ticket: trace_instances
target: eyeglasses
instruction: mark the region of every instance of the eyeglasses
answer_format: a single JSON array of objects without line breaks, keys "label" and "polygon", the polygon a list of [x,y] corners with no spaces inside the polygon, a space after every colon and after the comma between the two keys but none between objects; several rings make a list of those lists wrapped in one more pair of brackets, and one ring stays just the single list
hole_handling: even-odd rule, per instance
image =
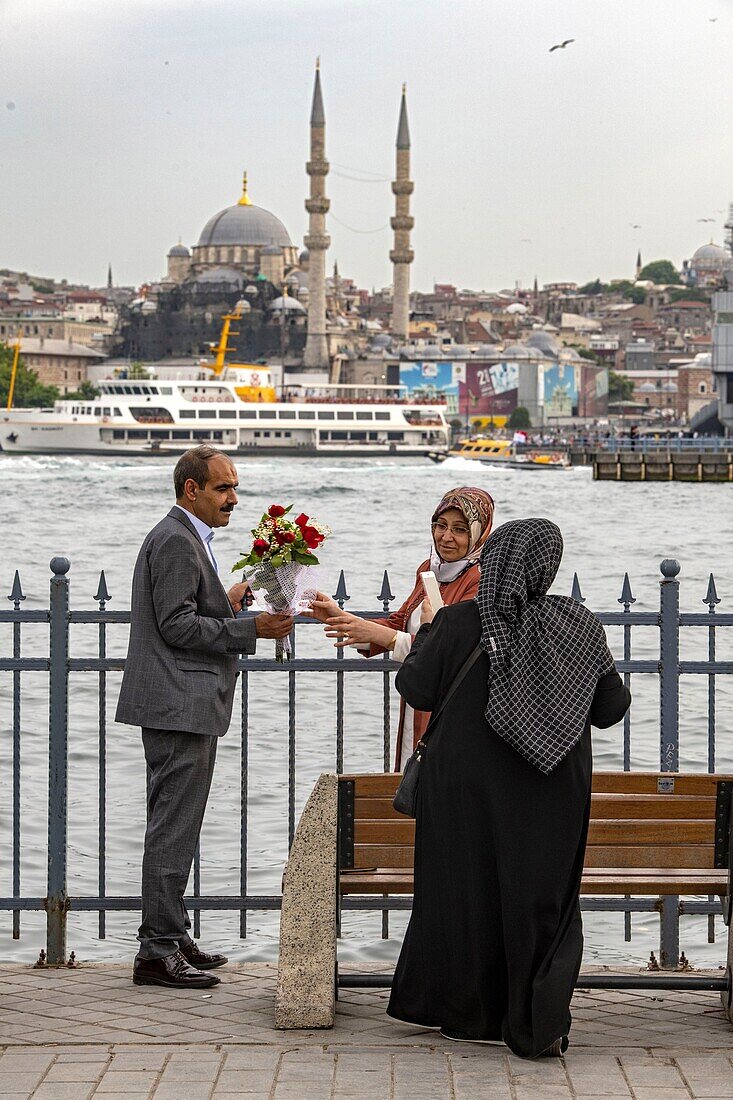
[{"label": "eyeglasses", "polygon": [[444,535],[449,532],[458,536],[470,536],[470,532],[468,527],[461,524],[454,526],[448,524],[442,520],[431,522],[431,527],[433,534]]}]

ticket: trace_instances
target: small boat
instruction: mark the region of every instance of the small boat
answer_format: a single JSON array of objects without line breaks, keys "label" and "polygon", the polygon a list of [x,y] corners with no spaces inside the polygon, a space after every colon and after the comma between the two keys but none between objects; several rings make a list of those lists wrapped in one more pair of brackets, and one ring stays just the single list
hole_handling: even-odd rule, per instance
[{"label": "small boat", "polygon": [[427,452],[427,457],[438,463],[450,457],[455,457],[476,460],[489,465],[523,469],[568,469],[571,464],[567,453],[563,451],[519,452],[512,441],[480,437],[463,441],[459,446],[446,452],[436,451]]}]

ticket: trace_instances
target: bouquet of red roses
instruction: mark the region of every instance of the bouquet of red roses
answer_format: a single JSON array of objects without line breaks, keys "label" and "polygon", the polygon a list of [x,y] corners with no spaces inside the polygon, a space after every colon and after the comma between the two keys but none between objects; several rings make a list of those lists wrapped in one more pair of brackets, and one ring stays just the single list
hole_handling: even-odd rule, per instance
[{"label": "bouquet of red roses", "polygon": [[[293,506],[284,507],[273,503],[252,531],[253,543],[249,553],[232,566],[232,571],[243,569],[245,579],[254,591],[261,592],[268,611],[297,614],[306,609],[315,595],[316,589],[308,583],[308,569],[320,563],[314,552],[331,533],[330,529],[301,512],[293,521],[288,518]],[[276,641],[276,659],[282,661],[291,651],[290,640],[286,639]]]}]

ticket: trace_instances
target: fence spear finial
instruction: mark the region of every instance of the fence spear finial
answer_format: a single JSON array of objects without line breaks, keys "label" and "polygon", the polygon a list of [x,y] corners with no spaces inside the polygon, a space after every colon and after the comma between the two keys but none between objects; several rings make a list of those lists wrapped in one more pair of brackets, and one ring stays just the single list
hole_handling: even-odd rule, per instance
[{"label": "fence spear finial", "polygon": [[15,610],[19,610],[19,603],[27,598],[26,597],[23,592],[18,570],[16,570],[15,573],[11,592],[7,599],[14,602],[15,606]]},{"label": "fence spear finial", "polygon": [[351,599],[347,592],[344,571],[341,570],[337,586],[333,597],[343,608],[343,603]]},{"label": "fence spear finial", "polygon": [[621,594],[617,601],[627,609],[637,601],[633,595],[630,583],[628,572],[624,573],[624,579]]},{"label": "fence spear finial", "polygon": [[94,598],[96,602],[105,603],[111,599],[110,595],[107,588],[104,570],[101,570],[99,582],[96,594]]},{"label": "fence spear finial", "polygon": [[585,602],[585,598],[582,593],[578,577],[577,572],[574,572],[571,590],[571,598],[581,604]]},{"label": "fence spear finial", "polygon": [[712,610],[713,607],[721,602],[720,598],[718,597],[713,573],[709,573],[709,580],[706,595],[702,602],[704,602]]},{"label": "fence spear finial", "polygon": [[381,589],[378,598],[385,606],[386,611],[388,603],[394,600],[394,596],[391,590],[390,583],[387,570],[384,570],[383,579]]}]

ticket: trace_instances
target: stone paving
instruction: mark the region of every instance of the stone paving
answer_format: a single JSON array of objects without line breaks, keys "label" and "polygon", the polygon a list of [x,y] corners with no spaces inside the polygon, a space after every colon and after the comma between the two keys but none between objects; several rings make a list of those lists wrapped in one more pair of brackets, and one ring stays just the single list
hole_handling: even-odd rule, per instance
[{"label": "stone paving", "polygon": [[574,1022],[570,1049],[563,1059],[528,1062],[512,1056],[502,1045],[472,1046],[447,1042],[435,1032],[401,1025],[385,1017],[387,990],[342,990],[333,1031],[278,1032],[272,1029],[276,968],[266,964],[233,965],[221,971],[222,985],[199,993],[132,985],[129,965],[89,964],[74,970],[36,970],[20,965],[0,966],[0,1099],[14,1100],[87,1100],[90,1096],[136,1100],[204,1100],[241,1097],[251,1100],[551,1100],[610,1097],[640,1100],[730,1100],[733,1095],[733,1029],[725,1019],[716,993],[580,991],[573,1001]]}]

